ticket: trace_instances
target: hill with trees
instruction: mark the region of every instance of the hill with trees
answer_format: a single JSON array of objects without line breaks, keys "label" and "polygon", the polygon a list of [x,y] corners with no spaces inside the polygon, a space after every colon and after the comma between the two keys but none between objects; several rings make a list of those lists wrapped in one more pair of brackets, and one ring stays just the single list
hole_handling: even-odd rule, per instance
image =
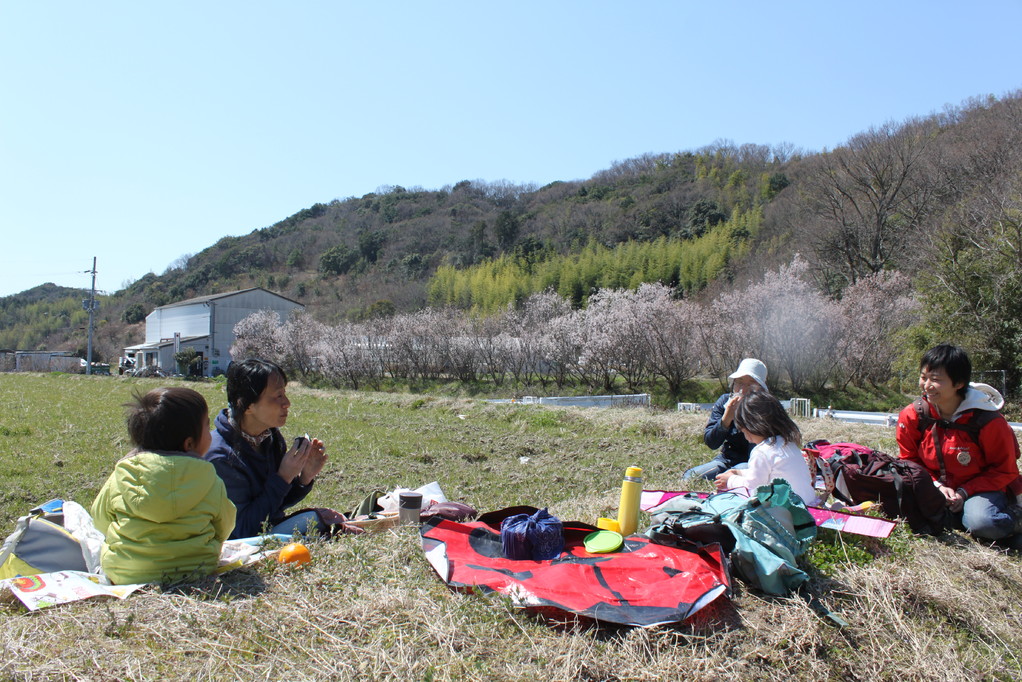
[{"label": "hill with trees", "polygon": [[[876,273],[895,271],[905,276],[909,292],[923,304],[920,322],[909,336],[913,348],[946,337],[968,346],[981,366],[1007,370],[1016,387],[1022,346],[1022,92],[974,100],[932,115],[875,125],[832,150],[810,153],[784,145],[770,146],[719,141],[699,150],[645,155],[617,163],[585,180],[555,182],[543,187],[466,180],[440,189],[385,187],[367,195],[314,204],[277,223],[238,237],[224,237],[200,253],[182,258],[160,275],[149,273],[121,291],[102,297],[97,324],[99,359],[114,357],[122,346],[141,340],[141,321],[154,307],[186,298],[260,285],[305,303],[313,318],[330,325],[419,310],[429,304],[462,306],[486,314],[549,287],[579,307],[598,288],[634,288],[653,279],[673,288],[674,296],[707,301],[790,263],[797,252],[806,263],[807,276],[820,293],[839,301],[846,288]],[[46,285],[0,300],[0,347],[79,349],[81,292]]]}]

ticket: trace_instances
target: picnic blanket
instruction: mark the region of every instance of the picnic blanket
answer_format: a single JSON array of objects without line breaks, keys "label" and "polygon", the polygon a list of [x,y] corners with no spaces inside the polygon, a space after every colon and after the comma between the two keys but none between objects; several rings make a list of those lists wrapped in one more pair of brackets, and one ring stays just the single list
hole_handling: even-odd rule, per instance
[{"label": "picnic blanket", "polygon": [[628,536],[619,552],[590,554],[583,545],[585,536],[598,529],[585,523],[564,522],[565,548],[557,558],[543,561],[507,559],[503,557],[499,522],[511,514],[536,512],[532,507],[514,507],[484,515],[476,522],[460,523],[440,518],[429,519],[421,528],[422,547],[430,564],[444,582],[454,589],[466,591],[495,592],[509,596],[515,606],[551,616],[575,615],[606,623],[646,627],[683,621],[719,597],[730,593],[730,579],[719,547],[691,550],[653,544],[643,536]]}]

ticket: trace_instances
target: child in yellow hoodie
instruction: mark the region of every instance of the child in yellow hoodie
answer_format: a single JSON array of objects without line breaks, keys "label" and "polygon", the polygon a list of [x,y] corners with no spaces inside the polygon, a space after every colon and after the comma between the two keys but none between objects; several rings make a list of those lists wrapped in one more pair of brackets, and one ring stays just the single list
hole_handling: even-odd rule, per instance
[{"label": "child in yellow hoodie", "polygon": [[136,448],[119,461],[93,503],[92,513],[96,527],[106,536],[100,556],[104,573],[115,584],[155,582],[167,583],[209,575],[216,569],[223,541],[228,538],[235,524],[236,508],[227,496],[224,484],[211,464],[202,459],[211,442],[207,402],[193,389],[174,387],[153,389],[144,395],[135,395],[127,415],[128,434]]}]

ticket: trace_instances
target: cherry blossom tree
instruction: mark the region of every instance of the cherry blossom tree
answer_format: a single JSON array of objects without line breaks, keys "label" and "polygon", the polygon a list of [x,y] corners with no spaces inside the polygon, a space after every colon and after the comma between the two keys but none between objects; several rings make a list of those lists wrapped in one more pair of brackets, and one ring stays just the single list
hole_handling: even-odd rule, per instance
[{"label": "cherry blossom tree", "polygon": [[278,314],[272,311],[258,311],[239,321],[234,328],[235,340],[230,349],[231,361],[240,361],[250,358],[261,358],[279,363],[284,355],[284,339],[280,331],[281,323]]},{"label": "cherry blossom tree", "polygon": [[[694,336],[700,350],[700,355],[705,361],[705,370],[720,380],[722,385],[726,385],[726,378],[738,365],[743,358],[756,357],[765,360],[766,350],[763,344],[763,339],[752,319],[758,312],[755,308],[755,302],[750,300],[744,289],[736,289],[722,294],[702,308],[694,311],[697,321]],[[776,375],[768,374],[768,382],[773,383],[776,379]]]},{"label": "cherry blossom tree", "polygon": [[334,327],[320,340],[318,347],[321,360],[319,367],[325,378],[335,385],[347,386],[356,390],[365,385],[377,386],[382,376],[382,365],[372,351],[372,338],[368,331],[368,325],[344,322]]},{"label": "cherry blossom tree", "polygon": [[703,314],[699,305],[686,300],[674,301],[672,289],[662,284],[643,284],[638,289],[634,298],[637,309],[635,319],[644,321],[639,329],[640,333],[638,353],[646,357],[651,372],[665,381],[671,394],[678,395],[684,382],[695,376],[699,369],[702,358],[696,339],[696,330]]},{"label": "cherry blossom tree", "polygon": [[746,357],[756,357],[767,363],[769,384],[774,387],[783,371],[796,392],[811,386],[821,388],[831,375],[837,363],[837,311],[834,303],[814,288],[808,281],[808,264],[797,256],[791,263],[765,275],[761,281],[721,295],[704,310],[704,321],[697,333],[711,372],[723,380]]},{"label": "cherry blossom tree", "polygon": [[506,328],[507,311],[497,315],[475,318],[470,321],[471,328],[469,337],[475,348],[475,355],[479,364],[479,371],[490,379],[496,387],[502,386],[509,371],[513,345],[515,341],[508,332]]},{"label": "cherry blossom tree", "polygon": [[539,353],[545,370],[552,378],[559,389],[567,385],[571,377],[580,378],[579,360],[584,345],[582,313],[576,310],[569,311],[547,321],[540,332]]},{"label": "cherry blossom tree", "polygon": [[910,279],[903,274],[895,272],[881,272],[863,278],[845,289],[839,306],[841,327],[837,349],[841,360],[843,387],[851,383],[861,386],[868,382],[875,386],[891,378],[894,364],[902,353],[897,344],[898,333],[918,321],[920,310],[919,301],[913,296]]},{"label": "cherry blossom tree", "polygon": [[590,386],[595,389],[612,390],[615,375],[620,375],[625,381],[630,390],[635,391],[648,382],[651,376],[649,357],[644,347],[645,331],[652,321],[644,318],[646,311],[641,304],[636,292],[622,289],[601,289],[591,296],[583,317],[584,333],[584,344],[579,364],[585,371]]},{"label": "cherry blossom tree", "polygon": [[317,321],[308,313],[304,311],[297,311],[292,313],[279,332],[282,340],[283,350],[280,363],[285,370],[303,377],[310,375],[318,369],[319,341],[327,336],[329,327]]},{"label": "cherry blossom tree", "polygon": [[509,335],[517,341],[510,344],[511,356],[509,370],[516,381],[524,385],[531,385],[535,380],[545,387],[550,379],[551,375],[565,377],[553,370],[551,357],[558,355],[553,349],[553,339],[550,335],[552,321],[573,313],[570,302],[565,298],[550,290],[528,296],[520,310],[508,311],[505,321]]}]

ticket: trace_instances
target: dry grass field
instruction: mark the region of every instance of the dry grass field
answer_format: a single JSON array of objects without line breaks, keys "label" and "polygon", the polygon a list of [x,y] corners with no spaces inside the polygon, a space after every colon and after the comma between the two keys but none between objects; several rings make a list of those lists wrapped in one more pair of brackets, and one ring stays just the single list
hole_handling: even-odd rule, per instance
[{"label": "dry grass field", "polygon": [[[441,583],[424,560],[415,531],[399,529],[311,544],[313,563],[299,570],[270,561],[186,586],[146,588],[123,601],[90,600],[29,614],[17,601],[0,600],[0,680],[250,680],[719,680],[932,680],[1019,679],[1022,675],[1022,560],[953,532],[939,538],[915,537],[901,528],[883,542],[823,531],[804,562],[814,594],[849,623],[841,629],[818,617],[801,597],[767,598],[738,586],[732,600],[720,600],[682,625],[646,629],[551,623],[514,608],[504,598],[454,593]],[[545,506],[562,519],[589,521],[614,513],[622,473],[628,464],[644,467],[647,488],[678,489],[683,469],[709,456],[701,441],[703,416],[654,411],[553,409],[414,395],[317,391],[291,386],[292,412],[284,434],[310,433],[326,440],[330,460],[308,502],[347,511],[369,492],[438,481],[448,496],[486,511],[515,504]],[[77,376],[0,374],[0,526],[5,534],[31,506],[55,496],[89,504],[113,464],[128,448],[121,406],[132,392],[170,381]],[[850,440],[892,451],[893,429],[808,420],[801,423],[805,439]],[[225,403],[222,384],[195,383],[215,410]]]}]

